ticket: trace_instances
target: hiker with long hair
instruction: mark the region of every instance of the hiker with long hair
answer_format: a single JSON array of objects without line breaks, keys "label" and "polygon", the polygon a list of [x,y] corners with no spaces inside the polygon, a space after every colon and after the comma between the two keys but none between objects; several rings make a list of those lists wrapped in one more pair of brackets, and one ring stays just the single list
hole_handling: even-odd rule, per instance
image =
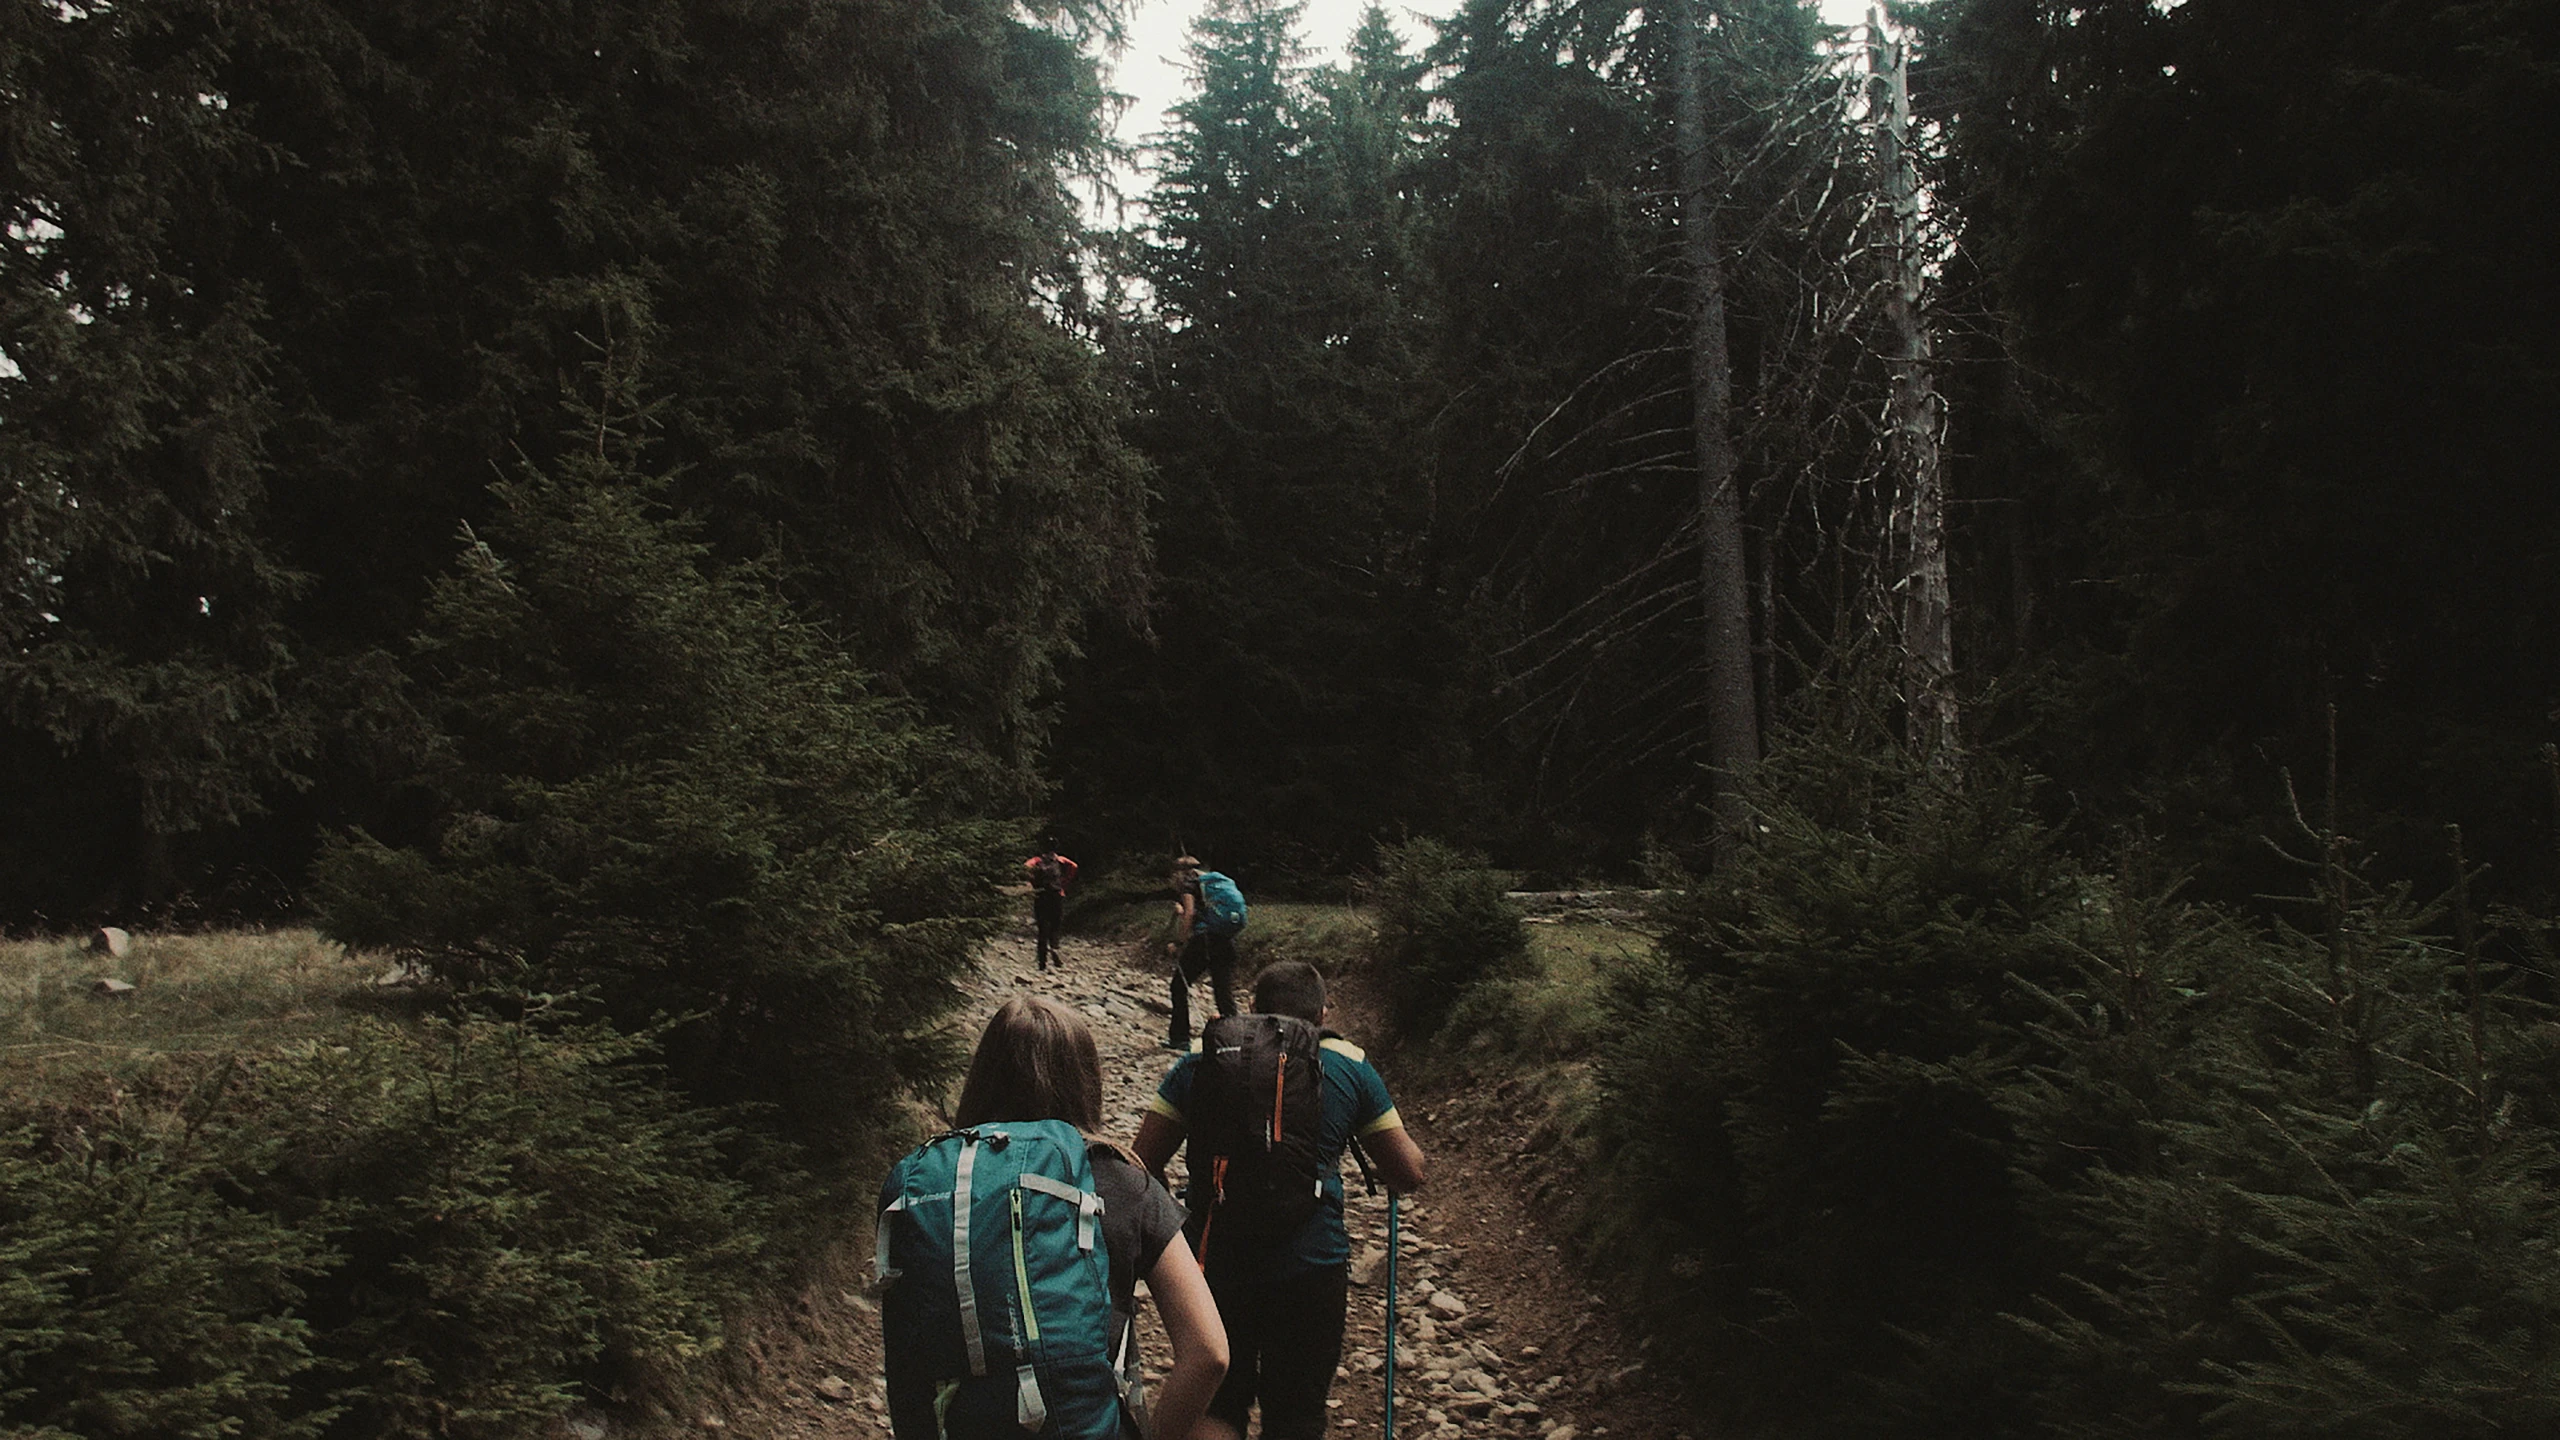
[{"label": "hiker with long hair", "polygon": [[[1228,1343],[1217,1309],[1181,1233],[1182,1209],[1129,1150],[1096,1137],[1102,1122],[1102,1077],[1093,1034],[1073,1010],[1043,997],[1016,996],[995,1011],[975,1050],[948,1133],[900,1160],[882,1189],[881,1250],[892,1425],[895,1435],[975,1440],[1025,1429],[1103,1440],[1190,1440],[1228,1365]],[[1174,1354],[1152,1405],[1139,1392],[1133,1325],[1136,1281],[1145,1279]],[[1092,1263],[1097,1239],[1108,1265]]]}]

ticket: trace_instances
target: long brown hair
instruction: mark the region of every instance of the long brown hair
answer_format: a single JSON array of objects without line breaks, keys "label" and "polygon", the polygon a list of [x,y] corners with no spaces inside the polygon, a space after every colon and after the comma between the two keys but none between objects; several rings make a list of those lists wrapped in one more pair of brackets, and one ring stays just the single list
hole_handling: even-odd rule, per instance
[{"label": "long brown hair", "polygon": [[1076,1012],[1050,999],[1021,995],[1006,1001],[993,1015],[979,1041],[952,1120],[956,1128],[967,1128],[995,1121],[1066,1120],[1090,1135],[1100,1129],[1102,1089],[1098,1052],[1090,1029]]}]

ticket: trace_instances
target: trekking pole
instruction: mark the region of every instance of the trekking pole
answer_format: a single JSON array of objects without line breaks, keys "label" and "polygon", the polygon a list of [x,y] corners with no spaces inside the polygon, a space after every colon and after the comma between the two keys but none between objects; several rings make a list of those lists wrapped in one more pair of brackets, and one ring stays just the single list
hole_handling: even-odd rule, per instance
[{"label": "trekking pole", "polygon": [[1393,1440],[1395,1433],[1394,1403],[1395,1389],[1397,1312],[1396,1296],[1399,1237],[1400,1197],[1390,1189],[1387,1234],[1388,1253],[1387,1266],[1383,1424],[1385,1440]]}]

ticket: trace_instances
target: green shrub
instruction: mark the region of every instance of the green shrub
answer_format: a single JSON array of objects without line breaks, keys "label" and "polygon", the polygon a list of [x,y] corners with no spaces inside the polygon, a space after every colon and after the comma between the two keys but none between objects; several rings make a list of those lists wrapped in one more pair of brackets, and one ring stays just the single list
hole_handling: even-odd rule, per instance
[{"label": "green shrub", "polygon": [[956,980],[1001,914],[995,883],[1015,852],[1013,828],[973,818],[970,757],[900,700],[877,693],[835,640],[794,612],[771,574],[718,563],[689,520],[669,511],[633,440],[647,420],[600,370],[606,398],[577,417],[598,443],[491,488],[497,512],[435,589],[413,659],[414,694],[430,731],[416,787],[437,818],[432,843],[392,847],[361,833],[341,838],[320,860],[315,887],[326,932],[353,945],[418,956],[458,986],[574,1003],[630,1032],[662,1027],[669,1070],[699,1098],[765,1117],[815,1156],[852,1156],[894,1092],[929,1079],[952,1058],[937,1025],[958,1002]]},{"label": "green shrub", "polygon": [[1398,1023],[1409,1032],[1426,1033],[1437,1027],[1472,984],[1508,972],[1527,952],[1527,934],[1519,910],[1506,898],[1504,878],[1486,867],[1482,859],[1428,838],[1380,848],[1381,871],[1375,894],[1377,924],[1374,954]]},{"label": "green shrub", "polygon": [[2446,938],[2447,908],[2369,884],[2334,837],[2314,836],[2302,893],[2270,924],[2198,958],[2145,941],[2155,919],[2136,907],[2104,906],[2071,984],[2047,994],[2036,1036],[2049,1060],[2008,1096],[2040,1215],[2068,1270],[2020,1320],[2047,1344],[2033,1406],[2053,1434],[2080,1437],[2181,1433],[2228,1437],[2346,1435],[2383,1440],[2560,1433],[2560,1375],[2548,1360],[2560,1331],[2560,1189],[2559,1041],[2550,1022],[2551,957],[2532,944]]},{"label": "green shrub", "polygon": [[40,1112],[21,1108],[0,1147],[0,1433],[67,1436],[496,1437],[528,1435],[581,1399],[655,1377],[719,1342],[722,1315],[753,1279],[761,1205],[722,1172],[718,1132],[638,1062],[641,1041],[598,1028],[547,1035],[521,1024],[464,1022],[405,1027],[365,1022],[337,1044],[310,1041],[254,1058],[170,1058],[140,1074],[100,1080],[83,1103],[55,1089]]},{"label": "green shrub", "polygon": [[2476,928],[2403,892],[2367,884],[2340,836],[2308,835],[2302,894],[2249,916],[2188,903],[2133,856],[2104,874],[2062,853],[2028,806],[2031,788],[1982,757],[1961,785],[1879,745],[1843,755],[1836,739],[1794,743],[1762,767],[1754,842],[1663,907],[1660,954],[1618,975],[1618,1038],[1601,1051],[1590,1237],[1645,1320],[1739,1428],[1821,1437],[2428,1437],[2551,1433],[2560,1423],[2560,1266],[2548,1238],[2560,1227],[2560,1106],[2547,929],[2447,942]]},{"label": "green shrub", "polygon": [[2003,1433],[2030,1346],[2003,1316],[2031,1293],[2035,1239],[2012,1176],[2014,1138],[1999,1099],[2014,1078],[2032,1005],[2012,978],[2055,974],[2059,947],[2042,926],[2071,902],[2070,872],[2025,804],[2029,790],[1985,763],[1963,788],[1884,751],[1842,756],[1828,740],[1777,753],[1763,766],[1755,841],[1663,904],[1658,957],[1616,971],[1614,1037],[1598,1055],[1601,1169],[1587,1224],[1596,1249],[1624,1274],[1630,1293],[1741,1422],[1778,1424],[1805,1436]]},{"label": "green shrub", "polygon": [[410,1030],[367,1024],[344,1047],[313,1046],[266,1066],[242,1117],[289,1135],[286,1151],[259,1181],[264,1202],[284,1213],[304,1213],[335,1235],[338,1262],[310,1287],[315,1347],[332,1362],[348,1435],[508,1436],[562,1413],[581,1397],[666,1371],[719,1342],[723,1306],[745,1295],[758,1250],[761,1203],[725,1174],[719,1133],[638,1061],[640,1042],[597,1027],[547,1035],[524,1025],[459,1021]]},{"label": "green shrub", "polygon": [[106,1114],[52,1134],[27,1125],[0,1137],[0,1431],[14,1436],[141,1437],[236,1434],[296,1439],[322,1434],[334,1410],[312,1384],[316,1359],[300,1306],[304,1288],[331,1258],[322,1236],[248,1203],[226,1183],[231,1135],[156,1131]]}]

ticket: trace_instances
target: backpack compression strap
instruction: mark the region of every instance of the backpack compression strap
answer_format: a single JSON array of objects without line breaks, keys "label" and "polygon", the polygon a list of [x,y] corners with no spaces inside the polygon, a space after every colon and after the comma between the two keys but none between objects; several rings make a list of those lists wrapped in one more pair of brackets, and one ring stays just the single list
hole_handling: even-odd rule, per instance
[{"label": "backpack compression strap", "polygon": [[964,1140],[957,1164],[953,1195],[954,1225],[953,1267],[959,1315],[972,1376],[983,1376],[988,1373],[971,1272],[972,1183],[978,1139],[972,1134]]},{"label": "backpack compression strap", "polygon": [[1078,1190],[1072,1186],[1035,1172],[1026,1172],[1020,1176],[1020,1184],[1025,1189],[1049,1195],[1075,1205],[1078,1210],[1078,1247],[1080,1251],[1092,1251],[1096,1242],[1097,1223],[1104,1211],[1104,1203],[1098,1194]]}]

